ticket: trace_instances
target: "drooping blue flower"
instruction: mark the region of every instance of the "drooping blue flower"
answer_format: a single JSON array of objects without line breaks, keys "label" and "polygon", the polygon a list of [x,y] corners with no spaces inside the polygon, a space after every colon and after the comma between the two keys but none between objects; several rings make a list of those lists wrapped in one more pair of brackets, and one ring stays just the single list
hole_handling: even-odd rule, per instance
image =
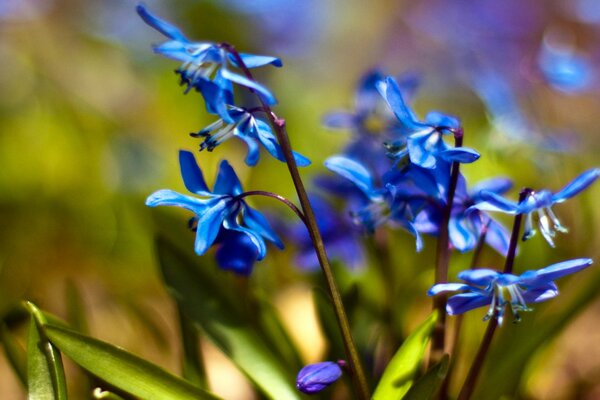
[{"label": "drooping blue flower", "polygon": [[[236,137],[244,141],[249,149],[245,161],[247,165],[254,166],[258,162],[260,155],[258,147],[258,143],[262,144],[267,151],[278,160],[286,162],[283,152],[274,135],[270,124],[261,119],[256,117],[253,113],[244,108],[232,106],[228,106],[230,121],[220,119],[196,133],[190,134],[195,137],[199,137],[204,139],[200,146],[201,151],[205,149],[211,151],[217,146],[226,140],[232,137]],[[296,162],[298,166],[306,166],[310,164],[310,160],[296,152],[293,152]]]},{"label": "drooping blue flower", "polygon": [[412,109],[409,108],[402,96],[399,85],[394,78],[389,77],[378,85],[379,90],[398,120],[402,131],[405,137],[386,144],[388,154],[392,157],[398,159],[408,156],[411,162],[424,168],[435,168],[437,158],[452,162],[469,163],[476,161],[480,156],[475,150],[465,147],[452,147],[444,142],[443,136],[448,135],[460,129],[460,122],[454,117],[437,112],[431,112],[426,116],[424,121],[419,121]]},{"label": "drooping blue flower", "polygon": [[[206,103],[207,110],[211,113],[217,114],[226,121],[231,122],[228,112],[228,105],[233,105],[233,83],[240,85],[257,92],[267,104],[275,104],[276,100],[269,90],[260,84],[240,74],[231,71],[230,66],[239,68],[238,61],[231,52],[229,47],[209,42],[192,42],[176,27],[150,13],[144,5],[138,4],[136,9],[141,18],[149,25],[171,40],[154,46],[154,52],[183,63],[176,71],[181,76],[181,84],[187,86],[186,92],[193,88],[202,93]],[[282,61],[275,57],[238,53],[247,68],[254,68],[267,65],[282,66]]]},{"label": "drooping blue flower", "polygon": [[297,389],[302,392],[308,394],[318,393],[339,379],[342,375],[342,365],[346,364],[342,361],[336,362],[327,361],[308,365],[302,368],[297,375],[296,384]]},{"label": "drooping blue flower", "polygon": [[504,212],[510,214],[524,214],[526,217],[523,240],[527,240],[535,235],[536,230],[533,226],[533,214],[537,212],[538,220],[538,226],[542,235],[550,246],[554,247],[554,243],[553,239],[558,231],[564,233],[568,231],[561,223],[552,210],[554,204],[561,203],[583,191],[593,183],[600,175],[600,169],[595,168],[587,171],[579,175],[568,184],[556,193],[553,193],[548,190],[534,191],[530,192],[524,201],[520,203],[514,202],[507,200],[495,193],[487,191],[480,192],[480,197],[484,201],[473,206],[475,208],[480,210]]},{"label": "drooping blue flower", "polygon": [[[358,268],[365,265],[365,256],[360,239],[360,231],[350,219],[345,218],[322,197],[311,193],[310,200],[324,244],[330,259],[342,261],[343,265],[351,269]],[[289,229],[289,235],[299,251],[295,258],[296,264],[303,269],[314,270],[319,269],[319,263],[311,240],[305,225],[299,221]]]},{"label": "drooping blue flower", "polygon": [[537,270],[530,270],[520,275],[506,274],[490,269],[475,269],[462,271],[457,277],[467,283],[443,283],[434,285],[428,292],[429,297],[448,291],[463,291],[465,292],[450,297],[447,303],[446,310],[449,315],[457,315],[473,309],[489,305],[488,311],[484,318],[484,321],[496,316],[499,325],[502,325],[506,306],[509,305],[516,323],[520,320],[519,312],[532,310],[527,304],[545,301],[558,296],[558,289],[554,280],[581,270],[592,264],[592,260],[588,258],[583,258],[565,261]]},{"label": "drooping blue flower", "polygon": [[174,206],[184,208],[195,213],[192,226],[196,231],[195,252],[201,256],[214,244],[218,244],[217,261],[222,268],[229,269],[241,274],[249,274],[255,261],[261,261],[266,255],[265,239],[283,249],[282,243],[263,215],[250,207],[240,196],[243,192],[241,184],[232,167],[225,161],[221,162],[213,190],[209,190],[202,173],[192,153],[187,151],[180,151],[179,159],[182,176],[186,189],[200,197],[185,195],[169,190],[159,190],[148,197],[145,204],[151,207],[160,206]]}]

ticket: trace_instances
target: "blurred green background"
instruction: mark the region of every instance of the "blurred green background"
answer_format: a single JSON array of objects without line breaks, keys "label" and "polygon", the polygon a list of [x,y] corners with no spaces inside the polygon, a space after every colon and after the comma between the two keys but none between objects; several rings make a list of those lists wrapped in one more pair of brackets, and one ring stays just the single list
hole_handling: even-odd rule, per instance
[{"label": "blurred green background", "polygon": [[[67,315],[68,286],[73,285],[81,291],[92,335],[124,347],[175,372],[179,366],[173,306],[159,280],[152,247],[153,232],[152,213],[144,205],[145,196],[162,187],[184,191],[177,166],[177,149],[197,149],[198,141],[186,135],[212,122],[198,94],[183,95],[173,71],[178,65],[153,54],[149,46],[163,39],[136,16],[134,1],[0,0],[0,314],[26,298],[61,316]],[[494,175],[511,175],[518,186],[556,189],[585,169],[598,165],[600,101],[595,80],[577,93],[555,90],[535,72],[535,58],[549,28],[567,32],[578,50],[586,52],[593,77],[598,71],[598,21],[577,14],[584,2],[512,1],[498,16],[505,18],[525,12],[534,20],[505,33],[498,25],[472,24],[480,15],[464,12],[467,1],[449,1],[450,15],[437,2],[332,0],[280,1],[176,1],[147,1],[150,9],[181,27],[193,39],[231,42],[241,51],[281,56],[284,69],[265,69],[258,74],[280,101],[276,112],[287,119],[293,146],[314,162],[302,172],[307,180],[323,171],[322,160],[340,150],[350,135],[326,130],[320,123],[323,113],[338,108],[351,108],[355,81],[367,69],[378,65],[391,75],[410,70],[421,74],[423,83],[414,108],[422,115],[431,108],[458,115],[466,126],[466,144],[480,150],[482,160],[462,171],[474,181]],[[599,340],[600,304],[590,284],[600,280],[596,265],[559,285],[563,293],[556,301],[536,307],[544,316],[585,294],[584,310],[570,327],[536,353],[522,382],[522,397],[543,399],[599,398],[600,356]],[[519,104],[544,135],[566,130],[577,146],[573,152],[548,151],[533,143],[510,141],[467,78],[476,73],[469,60],[498,66],[498,72],[516,87]],[[272,251],[250,280],[273,295],[305,352],[306,361],[317,361],[324,346],[312,316],[310,280],[293,266],[289,254]],[[538,236],[522,248],[517,270],[535,269],[568,258],[599,256],[600,252],[600,187],[595,186],[576,199],[555,209],[571,233],[559,238],[554,251]],[[219,158],[228,158],[248,189],[271,190],[295,199],[285,166],[264,154],[254,170],[243,165],[244,145],[231,140],[213,152],[196,155],[208,180],[213,178]],[[393,237],[406,242],[394,249],[403,279],[418,286],[411,288],[405,331],[418,324],[430,306],[424,294],[431,281],[432,240],[426,241],[427,255],[413,254],[409,236],[399,233]],[[213,390],[229,398],[247,398],[243,378],[235,374],[216,350],[208,349]],[[0,354],[0,399],[24,398],[25,393]],[[483,326],[478,315],[468,315],[465,348],[477,342]],[[452,268],[451,276],[468,263],[468,258],[460,256]],[[491,267],[500,268],[501,260],[491,253],[485,256]],[[429,19],[443,27],[441,34],[426,30]],[[254,203],[265,209],[274,205],[268,200]],[[505,64],[497,58],[508,51]]]}]

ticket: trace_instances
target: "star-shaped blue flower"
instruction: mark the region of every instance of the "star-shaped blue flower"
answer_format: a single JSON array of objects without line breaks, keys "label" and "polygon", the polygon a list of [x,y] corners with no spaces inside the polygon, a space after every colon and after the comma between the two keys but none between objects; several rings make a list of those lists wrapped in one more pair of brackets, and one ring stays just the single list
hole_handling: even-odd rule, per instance
[{"label": "star-shaped blue flower", "polygon": [[457,277],[467,283],[443,283],[434,285],[428,292],[429,297],[448,291],[461,291],[465,292],[450,297],[447,303],[446,310],[449,315],[457,315],[473,309],[490,305],[484,320],[496,317],[500,326],[502,325],[506,306],[509,305],[516,322],[520,319],[519,312],[532,310],[527,304],[545,301],[558,296],[558,289],[554,280],[581,270],[592,264],[592,260],[588,258],[582,258],[562,262],[537,270],[531,270],[519,275],[507,274],[489,269],[475,269],[463,271]]},{"label": "star-shaped blue flower", "polygon": [[[268,123],[261,119],[256,117],[253,113],[244,108],[232,106],[228,106],[230,121],[220,119],[196,133],[190,134],[195,137],[200,137],[204,139],[200,146],[201,151],[205,149],[211,151],[217,146],[226,140],[232,137],[236,137],[245,142],[248,148],[248,152],[245,161],[247,165],[254,166],[258,162],[260,155],[258,147],[258,143],[262,144],[267,151],[274,157],[279,160],[285,162],[285,158],[283,152],[274,135],[271,127]],[[310,164],[310,160],[296,152],[292,152],[298,166],[306,166]]]},{"label": "star-shaped blue flower", "polygon": [[480,196],[483,201],[472,207],[481,210],[504,212],[510,214],[523,214],[527,216],[524,231],[523,240],[526,240],[535,235],[536,231],[533,225],[533,214],[537,212],[538,220],[538,226],[543,236],[550,246],[554,247],[554,239],[556,232],[567,232],[567,230],[560,222],[552,210],[552,205],[561,203],[583,191],[593,183],[600,175],[600,169],[594,168],[583,173],[578,176],[572,181],[556,193],[553,193],[548,190],[534,191],[530,192],[523,202],[518,203],[507,200],[495,193],[487,191],[481,191]]},{"label": "star-shaped blue flower", "polygon": [[249,274],[255,261],[262,260],[266,254],[265,239],[283,249],[282,243],[263,215],[250,207],[240,196],[243,192],[241,184],[232,167],[225,161],[221,162],[212,192],[208,189],[200,169],[192,153],[187,151],[180,151],[179,158],[182,177],[187,190],[201,197],[184,195],[171,190],[159,190],[148,197],[145,204],[151,207],[160,206],[174,206],[184,208],[195,213],[194,222],[196,232],[195,251],[198,255],[203,255],[214,244],[220,245],[216,255],[219,265],[225,269],[231,269],[241,274]]},{"label": "star-shaped blue flower", "polygon": [[405,138],[386,144],[390,157],[399,159],[408,155],[411,162],[424,168],[435,168],[437,158],[452,162],[469,163],[476,161],[480,156],[475,150],[465,147],[454,148],[444,143],[443,136],[460,130],[460,122],[454,117],[437,112],[431,112],[426,116],[424,121],[419,121],[413,111],[408,106],[404,100],[397,82],[393,77],[389,77],[384,81],[379,83],[378,89],[396,116],[398,120]]},{"label": "star-shaped blue flower", "polygon": [[[182,84],[187,86],[186,92],[193,88],[202,93],[206,103],[207,110],[211,113],[217,114],[228,122],[232,122],[228,114],[228,105],[233,104],[233,83],[246,87],[260,94],[264,101],[271,105],[277,102],[268,89],[242,75],[231,71],[230,66],[239,67],[237,59],[231,54],[228,47],[208,42],[192,42],[176,27],[150,13],[144,5],[139,4],[136,9],[141,18],[149,25],[170,39],[164,43],[154,46],[154,52],[183,63],[176,71],[180,75]],[[254,68],[271,64],[278,67],[282,66],[281,60],[274,57],[238,53],[247,68]]]}]

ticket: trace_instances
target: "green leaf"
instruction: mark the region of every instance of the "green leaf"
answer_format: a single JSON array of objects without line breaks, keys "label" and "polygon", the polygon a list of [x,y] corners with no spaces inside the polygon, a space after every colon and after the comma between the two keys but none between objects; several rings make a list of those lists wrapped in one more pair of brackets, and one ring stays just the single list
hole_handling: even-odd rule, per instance
[{"label": "green leaf", "polygon": [[447,374],[449,365],[449,357],[446,353],[442,358],[439,363],[431,368],[419,379],[415,383],[406,394],[403,398],[403,400],[428,400],[433,398],[443,382]]},{"label": "green leaf", "polygon": [[183,355],[182,369],[184,378],[197,385],[203,388],[208,388],[208,382],[202,356],[202,351],[200,346],[198,330],[193,326],[193,322],[183,312],[178,305],[177,313],[178,312],[180,332]]},{"label": "green leaf", "polygon": [[418,370],[421,364],[427,344],[434,326],[437,320],[437,313],[434,312],[414,331],[410,334],[396,353],[386,368],[373,395],[373,400],[380,400],[399,399],[407,393],[413,382],[414,376]]},{"label": "green leaf", "polygon": [[215,395],[204,391],[181,379],[167,372],[161,368],[121,349],[96,339],[88,337],[68,329],[47,324],[44,328],[45,333],[52,343],[77,364],[106,382],[124,391],[147,400],[169,400],[218,399]]},{"label": "green leaf", "polygon": [[191,256],[164,239],[158,239],[157,246],[159,259],[165,282],[173,296],[190,318],[205,332],[206,336],[226,354],[257,386],[267,397],[275,399],[300,399],[293,384],[295,371],[289,371],[273,353],[268,343],[264,341],[252,322],[253,315],[244,312],[242,302],[236,300],[227,281],[228,276],[220,271],[216,274],[217,267],[209,263],[198,267],[198,263],[208,259],[201,257]]},{"label": "green leaf", "polygon": [[31,303],[26,303],[31,313],[31,320],[29,328],[27,368],[28,374],[28,394],[30,399],[55,400],[67,400],[67,395],[66,382],[60,352],[48,340],[42,327],[47,320],[37,307]]},{"label": "green leaf", "polygon": [[27,355],[25,350],[14,338],[4,321],[0,321],[0,342],[2,342],[6,357],[10,365],[23,385],[27,386]]}]

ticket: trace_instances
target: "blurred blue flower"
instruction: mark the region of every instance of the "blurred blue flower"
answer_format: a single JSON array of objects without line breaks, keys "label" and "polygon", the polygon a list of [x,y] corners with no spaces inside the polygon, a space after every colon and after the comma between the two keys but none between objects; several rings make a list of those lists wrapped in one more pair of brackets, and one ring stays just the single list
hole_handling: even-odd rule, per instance
[{"label": "blurred blue flower", "polygon": [[424,121],[419,121],[414,113],[408,106],[404,100],[398,84],[394,78],[388,77],[378,85],[379,90],[400,123],[400,129],[405,137],[386,144],[389,156],[399,159],[408,155],[412,163],[424,168],[435,168],[437,158],[452,162],[469,163],[476,161],[480,156],[475,150],[464,147],[451,147],[444,142],[443,136],[453,133],[460,129],[460,122],[454,117],[437,112],[431,112],[427,114]]},{"label": "blurred blue flower", "polygon": [[336,362],[327,361],[308,365],[302,368],[297,375],[296,384],[297,389],[302,392],[308,394],[318,393],[339,379],[342,375],[342,368],[340,365],[341,362],[336,363]]},{"label": "blurred blue flower", "polygon": [[151,207],[160,206],[177,206],[191,211],[196,214],[192,221],[193,226],[196,231],[195,252],[201,256],[215,243],[220,245],[217,255],[217,261],[222,268],[231,269],[240,274],[249,274],[255,261],[263,259],[266,254],[265,239],[283,249],[283,244],[262,214],[248,206],[240,196],[243,192],[241,184],[233,169],[225,160],[221,162],[212,192],[208,189],[200,169],[192,153],[187,151],[180,151],[179,158],[181,172],[185,186],[191,192],[202,197],[196,197],[180,194],[171,190],[159,190],[148,197],[145,204]]},{"label": "blurred blue flower", "polygon": [[[193,88],[202,93],[206,103],[207,110],[211,113],[217,114],[226,121],[232,122],[228,114],[228,105],[233,105],[233,83],[246,87],[256,92],[269,104],[275,104],[276,100],[269,90],[260,84],[230,70],[229,65],[239,68],[238,61],[230,51],[229,47],[209,42],[190,42],[178,28],[150,13],[145,6],[138,4],[136,9],[141,18],[149,25],[170,39],[164,43],[154,46],[154,51],[169,58],[177,60],[183,63],[176,71],[181,76],[181,84],[187,86],[186,92]],[[254,68],[270,64],[278,67],[282,66],[282,61],[274,57],[238,53],[247,68]]]},{"label": "blurred blue flower", "polygon": [[[201,151],[205,149],[211,151],[217,146],[226,140],[234,136],[244,141],[248,148],[248,153],[245,161],[247,165],[254,166],[258,162],[260,155],[257,143],[261,143],[272,156],[281,161],[285,162],[285,158],[282,150],[278,143],[270,125],[266,122],[258,118],[251,112],[246,109],[232,106],[228,106],[228,114],[230,118],[230,122],[220,119],[196,133],[190,134],[194,137],[200,137],[205,139],[200,146]],[[310,160],[296,152],[293,152],[296,162],[298,166],[306,166],[310,164]]]},{"label": "blurred blue flower", "polygon": [[[351,269],[359,268],[365,264],[365,256],[360,239],[360,232],[354,224],[347,218],[339,213],[321,196],[310,194],[310,201],[329,257],[333,260],[339,260],[347,267]],[[288,233],[292,242],[296,244],[298,251],[295,259],[298,266],[305,269],[314,270],[319,268],[319,263],[310,237],[304,223],[298,222],[291,227]]]},{"label": "blurred blue flower", "polygon": [[496,316],[499,325],[502,325],[506,306],[509,305],[516,323],[520,320],[519,312],[533,310],[526,304],[545,301],[557,296],[558,290],[554,280],[583,269],[592,264],[592,260],[588,258],[563,261],[538,270],[530,270],[518,276],[489,269],[478,269],[466,270],[459,273],[458,278],[467,283],[442,283],[434,285],[428,292],[429,297],[448,291],[466,291],[448,298],[446,310],[449,315],[457,315],[476,308],[490,305],[484,321]]},{"label": "blurred blue flower", "polygon": [[567,230],[560,222],[552,210],[554,204],[561,203],[570,198],[576,195],[591,185],[600,175],[600,169],[594,168],[579,175],[568,184],[556,193],[553,193],[548,190],[534,191],[530,192],[523,202],[518,203],[507,200],[495,193],[488,191],[484,191],[480,192],[480,197],[484,201],[473,206],[476,209],[490,211],[498,211],[510,214],[523,214],[527,215],[524,229],[523,240],[527,240],[535,235],[536,231],[533,227],[533,213],[537,211],[538,219],[538,226],[543,236],[550,246],[554,247],[554,243],[553,239],[557,231],[560,232],[567,232]]}]

